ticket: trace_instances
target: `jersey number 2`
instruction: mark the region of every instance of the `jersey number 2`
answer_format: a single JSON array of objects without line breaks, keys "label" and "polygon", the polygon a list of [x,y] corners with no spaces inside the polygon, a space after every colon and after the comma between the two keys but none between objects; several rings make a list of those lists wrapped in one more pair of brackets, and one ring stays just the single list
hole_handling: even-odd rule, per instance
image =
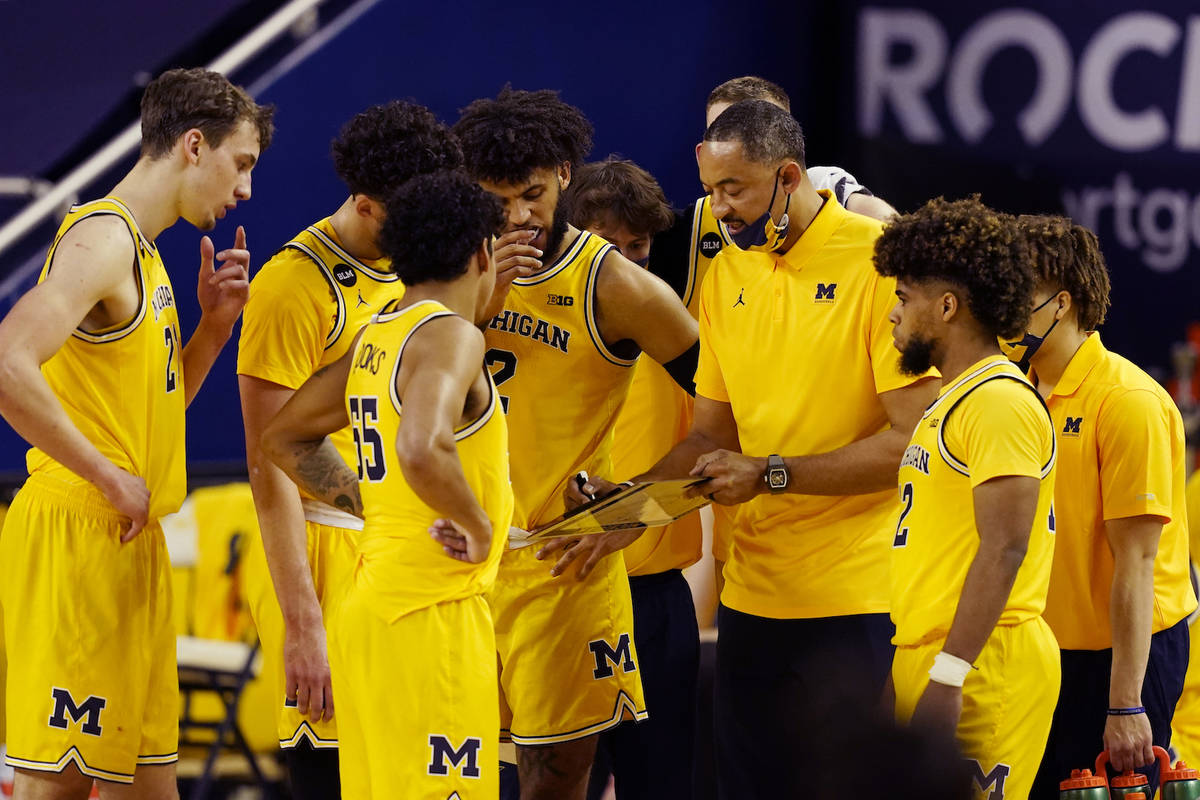
[{"label": "jersey number 2", "polygon": [[165,343],[168,349],[168,358],[166,366],[166,392],[170,393],[176,390],[177,384],[177,373],[175,359],[177,350],[182,350],[178,346],[178,337],[173,326],[168,325],[164,330]]},{"label": "jersey number 2", "polygon": [[[494,384],[498,387],[506,381],[514,377],[517,365],[517,356],[513,352],[495,348],[487,350],[485,357],[485,364],[489,369],[499,365],[499,369],[492,371],[492,377]],[[505,395],[500,395],[500,399],[504,412],[508,414],[509,404],[509,397]]]},{"label": "jersey number 2", "polygon": [[913,484],[910,482],[906,482],[901,489],[901,501],[904,505],[898,520],[896,533],[894,538],[893,547],[898,548],[906,546],[909,529],[904,526],[905,519],[912,509],[913,503]]},{"label": "jersey number 2", "polygon": [[[378,422],[378,398],[374,396],[350,396],[348,400],[353,437],[358,461],[358,479],[373,482],[382,481],[386,474],[383,440],[374,424]],[[366,451],[369,445],[371,452],[369,458]]]}]

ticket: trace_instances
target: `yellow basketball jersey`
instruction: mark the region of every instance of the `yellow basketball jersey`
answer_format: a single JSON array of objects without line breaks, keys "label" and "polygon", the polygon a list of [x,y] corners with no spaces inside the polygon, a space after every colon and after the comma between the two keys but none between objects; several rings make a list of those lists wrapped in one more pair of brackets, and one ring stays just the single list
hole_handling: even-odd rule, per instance
[{"label": "yellow basketball jersey", "polygon": [[603,476],[611,475],[612,426],[626,396],[636,359],[624,359],[612,353],[601,339],[595,319],[595,283],[603,258],[614,248],[599,237],[582,231],[559,260],[537,275],[515,279],[502,311],[491,321],[487,330],[487,361],[503,403],[513,443],[511,461],[515,508],[513,524],[527,531],[564,513],[563,492],[567,483],[580,470]]},{"label": "yellow basketball jersey", "polygon": [[[66,232],[83,219],[101,215],[119,216],[128,226],[137,248],[132,266],[141,299],[133,318],[109,329],[92,332],[77,328],[59,351],[42,366],[43,375],[75,425],[109,461],[145,480],[150,492],[149,519],[155,519],[178,509],[186,493],[185,446],[185,399],[181,333],[171,284],[157,247],[142,234],[131,211],[116,197],[108,197],[73,207],[60,226],[38,281],[44,281],[52,268],[57,246]],[[26,454],[29,473],[40,472],[69,483],[82,484],[87,482],[34,447]]]},{"label": "yellow basketball jersey", "polygon": [[[329,217],[305,229],[280,249],[255,276],[244,315],[238,355],[238,373],[270,381],[295,390],[315,372],[343,356],[360,329],[390,300],[401,298],[404,288],[386,258],[369,261],[356,259],[341,247]],[[356,454],[349,426],[331,435],[331,439],[345,461],[353,465]]]},{"label": "yellow basketball jersey", "polygon": [[449,558],[427,532],[433,522],[443,516],[425,503],[409,485],[396,459],[395,448],[402,412],[402,398],[396,393],[396,377],[405,344],[423,323],[453,313],[437,302],[426,300],[396,311],[380,312],[366,328],[356,348],[346,390],[346,403],[356,446],[354,464],[358,464],[365,519],[354,581],[377,601],[372,605],[386,622],[431,605],[483,593],[493,585],[508,535],[514,500],[509,479],[508,433],[495,386],[484,369],[489,395],[486,409],[477,419],[460,427],[455,434],[457,453],[466,479],[493,524],[493,544],[487,560],[477,565]]},{"label": "yellow basketball jersey", "polygon": [[1011,625],[1040,616],[1045,606],[1054,548],[1054,516],[1053,503],[1056,444],[1050,415],[1035,389],[1006,357],[998,355],[977,362],[946,388],[924,413],[904,454],[899,471],[900,511],[893,543],[891,611],[896,627],[895,644],[904,646],[922,644],[947,636],[957,608],[965,578],[979,545],[973,502],[973,488],[990,479],[1005,476],[1026,476],[1040,478],[1038,505],[1026,554],[998,625]]}]

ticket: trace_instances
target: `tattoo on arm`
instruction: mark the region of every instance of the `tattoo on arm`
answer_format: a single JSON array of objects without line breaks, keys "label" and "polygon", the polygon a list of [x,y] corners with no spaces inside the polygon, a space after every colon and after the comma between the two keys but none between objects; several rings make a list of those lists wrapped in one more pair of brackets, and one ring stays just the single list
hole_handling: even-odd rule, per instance
[{"label": "tattoo on arm", "polygon": [[292,454],[294,469],[294,478],[299,485],[316,497],[342,510],[359,517],[363,517],[363,508],[357,477],[341,458],[329,439],[325,438],[319,442],[306,442],[295,445]]},{"label": "tattoo on arm", "polygon": [[567,774],[557,763],[559,753],[553,744],[547,745],[523,745],[518,749],[520,774],[522,780],[528,781],[532,784],[537,784],[549,777],[562,779]]}]

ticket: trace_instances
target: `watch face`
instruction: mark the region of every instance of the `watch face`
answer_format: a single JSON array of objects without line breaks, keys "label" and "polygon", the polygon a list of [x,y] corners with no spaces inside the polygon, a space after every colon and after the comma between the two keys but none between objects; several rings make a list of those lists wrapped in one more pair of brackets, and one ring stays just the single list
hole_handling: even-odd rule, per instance
[{"label": "watch face", "polygon": [[769,487],[772,489],[784,489],[787,485],[787,475],[786,470],[779,468],[774,468],[769,471],[768,475]]}]

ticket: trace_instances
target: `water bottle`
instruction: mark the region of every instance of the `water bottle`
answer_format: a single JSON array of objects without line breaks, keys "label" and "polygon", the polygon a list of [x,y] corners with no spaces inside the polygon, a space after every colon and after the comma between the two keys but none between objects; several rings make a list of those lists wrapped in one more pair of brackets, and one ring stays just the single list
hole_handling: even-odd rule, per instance
[{"label": "water bottle", "polygon": [[[1139,795],[1149,796],[1151,793],[1147,777],[1132,770],[1127,770],[1119,776],[1114,778],[1109,782],[1111,800],[1131,800]],[[1163,748],[1154,745],[1153,750],[1160,767],[1160,776],[1171,771],[1169,756]],[[1099,753],[1096,761],[1095,770],[1097,775],[1107,775],[1106,769],[1109,759],[1108,750]],[[1181,790],[1187,783],[1186,779],[1179,781]],[[1200,780],[1195,780],[1195,785],[1200,789]],[[1189,797],[1185,793],[1180,797]],[[1194,796],[1200,799],[1200,793]],[[1194,774],[1195,770],[1187,770]]]},{"label": "water bottle", "polygon": [[1200,800],[1200,771],[1188,767],[1181,759],[1173,769],[1163,769],[1160,774],[1160,800]]},{"label": "water bottle", "polygon": [[1060,800],[1109,800],[1107,781],[1103,775],[1095,775],[1088,769],[1076,769],[1071,772],[1071,778],[1060,782]]}]

